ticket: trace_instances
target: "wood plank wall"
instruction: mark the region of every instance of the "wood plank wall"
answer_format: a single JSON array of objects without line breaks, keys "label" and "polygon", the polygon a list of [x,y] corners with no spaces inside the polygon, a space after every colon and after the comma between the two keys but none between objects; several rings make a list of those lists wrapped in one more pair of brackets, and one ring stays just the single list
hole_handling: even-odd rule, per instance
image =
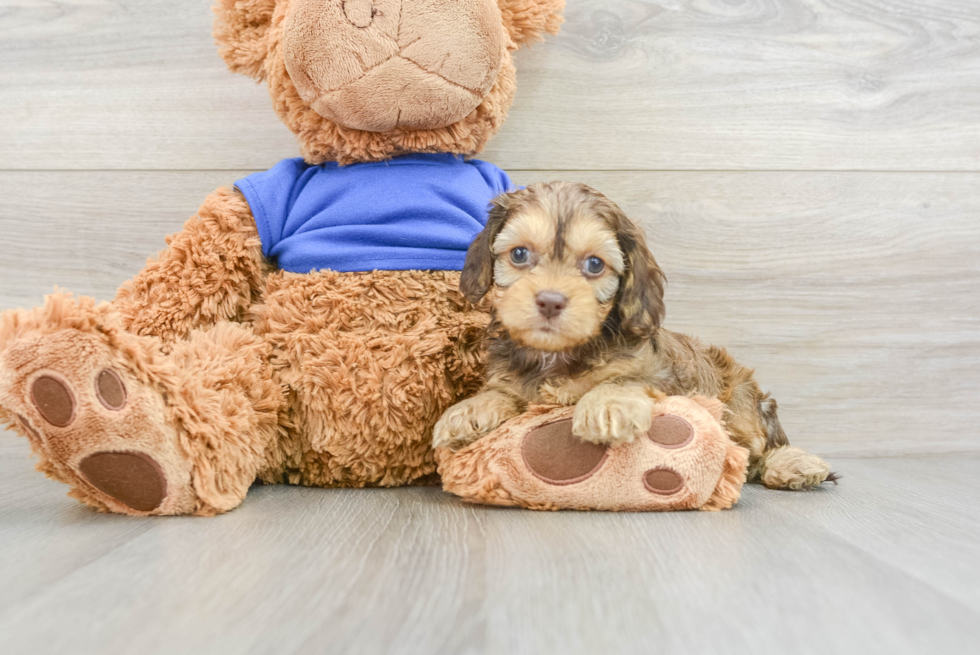
[{"label": "wood plank wall", "polygon": [[[558,178],[587,182],[609,195],[643,224],[669,280],[667,326],[730,347],[775,395],[792,441],[830,456],[980,450],[980,106],[980,2],[971,0],[570,0],[562,35],[518,53],[519,92],[507,124],[482,157],[504,167],[519,183]],[[209,3],[138,0],[0,0],[0,231],[7,255],[0,259],[0,308],[34,305],[55,285],[105,299],[177,230],[209,190],[298,153],[295,141],[273,114],[265,88],[226,71],[211,41]]]}]

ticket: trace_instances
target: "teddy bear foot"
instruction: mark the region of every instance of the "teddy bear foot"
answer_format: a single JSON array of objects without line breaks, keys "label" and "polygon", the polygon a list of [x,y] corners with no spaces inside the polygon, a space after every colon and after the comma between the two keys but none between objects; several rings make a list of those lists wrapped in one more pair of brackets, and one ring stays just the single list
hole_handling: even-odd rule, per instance
[{"label": "teddy bear foot", "polygon": [[190,513],[196,502],[191,484],[191,465],[179,450],[176,432],[165,420],[164,401],[159,382],[151,379],[155,359],[162,359],[154,339],[133,336],[115,328],[107,309],[85,300],[77,302],[66,296],[51,296],[44,306],[30,312],[11,312],[0,318],[0,414],[28,437],[40,460],[37,467],[50,477],[70,485],[74,497],[101,510],[138,515]]},{"label": "teddy bear foot", "polygon": [[531,509],[586,509],[640,511],[662,511],[688,509],[716,510],[731,507],[737,500],[746,476],[748,452],[732,442],[720,423],[721,402],[702,398],[671,397],[654,405],[651,427],[644,436],[617,446],[591,443],[573,435],[573,407],[536,407],[457,453],[443,449],[436,452],[445,489],[475,503],[522,506]]},{"label": "teddy bear foot", "polygon": [[[56,478],[75,487],[72,495],[91,505],[117,512],[136,514],[162,514],[185,513],[193,508],[189,469],[177,452],[174,430],[162,422],[162,401],[158,395],[142,386],[121,367],[102,366],[91,361],[74,366],[54,367],[53,362],[41,360],[37,370],[28,373],[20,386],[27,391],[18,406],[17,419],[59,472]],[[82,335],[69,333],[59,336],[90,352],[94,344]]]}]

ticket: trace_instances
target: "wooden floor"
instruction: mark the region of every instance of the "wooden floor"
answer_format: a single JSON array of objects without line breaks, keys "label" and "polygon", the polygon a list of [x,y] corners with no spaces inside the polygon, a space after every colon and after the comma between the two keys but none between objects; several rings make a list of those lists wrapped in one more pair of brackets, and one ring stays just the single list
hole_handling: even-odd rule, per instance
[{"label": "wooden floor", "polygon": [[[793,442],[828,457],[844,476],[841,485],[802,495],[750,488],[736,511],[711,515],[544,514],[468,507],[437,490],[340,491],[257,487],[240,510],[216,519],[143,520],[94,514],[64,496],[66,489],[30,470],[25,443],[0,433],[0,655],[15,653],[616,653],[980,653],[980,47],[980,3],[976,0],[569,0],[563,34],[517,54],[519,92],[507,124],[481,157],[506,169],[518,183],[558,178],[589,183],[609,195],[642,224],[668,277],[667,326],[729,347],[779,400],[781,418]],[[295,140],[274,116],[266,88],[226,72],[211,40],[208,3],[137,0],[0,0],[0,309],[34,306],[55,286],[108,300],[214,188],[298,154]]]},{"label": "wooden floor", "polygon": [[3,653],[271,653],[432,654],[725,653],[890,653],[977,653],[980,628],[980,454],[836,460],[843,482],[811,493],[776,492],[752,486],[730,512],[661,514],[545,513],[468,506],[437,489],[351,490],[256,487],[240,509],[218,518],[139,519],[94,513],[64,496],[65,488],[30,471],[23,449],[6,444],[0,464],[0,631]]}]

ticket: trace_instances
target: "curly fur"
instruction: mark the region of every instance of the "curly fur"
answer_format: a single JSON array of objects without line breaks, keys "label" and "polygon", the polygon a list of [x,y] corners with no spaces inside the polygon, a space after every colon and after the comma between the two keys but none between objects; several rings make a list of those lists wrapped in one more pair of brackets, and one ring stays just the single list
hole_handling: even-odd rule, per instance
[{"label": "curly fur", "polygon": [[278,0],[217,0],[213,6],[214,16],[213,36],[219,47],[219,53],[231,71],[244,74],[261,82],[265,77],[265,68],[264,63],[269,51],[268,33]]},{"label": "curly fur", "polygon": [[483,365],[482,333],[488,319],[486,312],[471,307],[457,292],[458,273],[409,271],[375,273],[323,272],[314,276],[277,272],[268,279],[264,301],[252,309],[256,331],[273,347],[273,364],[281,382],[291,390],[288,412],[289,422],[296,425],[280,443],[273,465],[260,477],[274,483],[284,472],[290,483],[317,486],[403,485],[436,471],[429,444],[432,426],[447,406],[478,389]]},{"label": "curly fur", "polygon": [[168,248],[149,261],[143,271],[121,286],[113,303],[123,317],[127,329],[135,334],[159,336],[163,341],[165,350],[174,342],[187,336],[191,330],[223,320],[241,321],[246,309],[260,297],[265,277],[275,268],[263,257],[257,228],[245,198],[236,189],[220,188],[207,197],[195,216],[187,221],[180,232],[167,238]]},{"label": "curly fur", "polygon": [[544,33],[557,34],[563,21],[561,13],[565,5],[565,0],[498,0],[504,23],[515,44],[519,46],[526,45],[542,39]]}]

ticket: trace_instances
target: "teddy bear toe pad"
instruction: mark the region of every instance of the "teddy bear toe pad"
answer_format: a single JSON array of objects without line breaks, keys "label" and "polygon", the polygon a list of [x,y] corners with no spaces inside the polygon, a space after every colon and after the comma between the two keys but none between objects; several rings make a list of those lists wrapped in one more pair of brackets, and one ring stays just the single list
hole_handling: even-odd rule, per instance
[{"label": "teddy bear toe pad", "polygon": [[[74,420],[76,403],[74,395],[69,385],[54,375],[46,374],[37,378],[31,386],[31,398],[40,415],[49,423],[57,427],[67,427]],[[110,369],[104,369],[97,378],[94,391],[100,402],[108,409],[116,411],[121,410],[125,404],[126,396],[125,388],[118,374]]]},{"label": "teddy bear toe pad", "polygon": [[115,411],[123,409],[126,399],[125,387],[118,374],[111,369],[105,369],[98,375],[96,386],[96,394],[99,400],[107,409]]},{"label": "teddy bear toe pad", "polygon": [[36,378],[31,387],[31,398],[39,414],[49,423],[57,427],[66,427],[74,420],[75,408],[75,402],[74,395],[67,384],[53,375],[46,374]]},{"label": "teddy bear toe pad", "polygon": [[647,436],[654,442],[665,448],[679,448],[688,444],[694,437],[694,429],[690,422],[679,416],[667,414],[659,416],[654,418]]},{"label": "teddy bear toe pad", "polygon": [[666,467],[659,467],[648,471],[643,477],[643,482],[646,489],[653,493],[663,495],[670,495],[676,493],[682,489],[684,485],[683,477],[675,471]]}]

